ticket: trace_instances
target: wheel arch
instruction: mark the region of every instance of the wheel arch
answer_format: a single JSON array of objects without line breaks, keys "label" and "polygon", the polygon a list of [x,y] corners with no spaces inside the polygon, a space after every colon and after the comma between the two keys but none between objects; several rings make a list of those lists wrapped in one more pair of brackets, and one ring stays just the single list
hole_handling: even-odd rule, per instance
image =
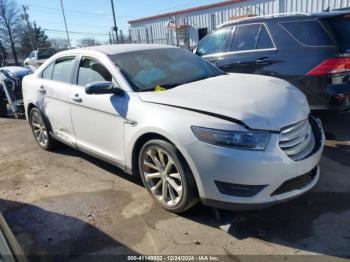
[{"label": "wheel arch", "polygon": [[133,175],[139,175],[138,168],[138,156],[139,152],[144,144],[151,140],[156,139],[164,140],[174,145],[175,145],[173,142],[163,135],[160,134],[155,132],[148,132],[139,136],[134,144],[132,148],[131,157],[131,171]]},{"label": "wheel arch", "polygon": [[151,132],[146,132],[138,136],[132,148],[131,157],[131,164],[130,173],[136,176],[139,176],[138,163],[138,155],[143,145],[147,142],[154,139],[158,139],[166,141],[174,145],[179,152],[181,157],[185,162],[192,173],[195,181],[196,187],[201,196],[201,181],[197,170],[191,158],[186,152],[184,148],[182,148],[180,144],[175,142],[174,140],[165,135],[158,132]]},{"label": "wheel arch", "polygon": [[30,113],[33,108],[37,108],[41,113],[44,119],[48,126],[50,133],[52,130],[52,128],[51,123],[48,118],[42,111],[40,108],[33,103],[29,102],[31,103],[28,103],[27,110],[26,109],[27,119],[30,124],[31,119],[30,121]]},{"label": "wheel arch", "polygon": [[29,119],[30,111],[37,106],[34,105],[34,103],[29,103],[27,107],[27,111],[26,112],[28,121]]}]

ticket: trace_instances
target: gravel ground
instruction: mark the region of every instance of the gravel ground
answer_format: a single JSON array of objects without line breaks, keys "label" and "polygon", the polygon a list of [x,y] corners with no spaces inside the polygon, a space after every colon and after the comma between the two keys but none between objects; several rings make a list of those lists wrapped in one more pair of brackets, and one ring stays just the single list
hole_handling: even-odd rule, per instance
[{"label": "gravel ground", "polygon": [[[264,210],[244,212],[216,211],[199,204],[181,216],[171,214],[158,207],[143,188],[139,180],[124,173],[119,169],[87,155],[61,145],[53,152],[45,152],[36,145],[25,120],[0,119],[0,208],[23,248],[26,255],[57,255],[68,256],[85,261],[84,255],[150,254],[183,255],[226,255],[226,258],[238,260],[232,256],[240,255],[239,260],[261,260],[261,256],[255,257],[251,255],[279,255],[268,259],[298,260],[306,258],[342,260],[350,257],[350,114],[337,114],[323,113],[318,115],[322,120],[327,132],[327,144],[321,163],[321,180],[314,189],[299,199]],[[325,256],[308,256],[317,254]]]}]

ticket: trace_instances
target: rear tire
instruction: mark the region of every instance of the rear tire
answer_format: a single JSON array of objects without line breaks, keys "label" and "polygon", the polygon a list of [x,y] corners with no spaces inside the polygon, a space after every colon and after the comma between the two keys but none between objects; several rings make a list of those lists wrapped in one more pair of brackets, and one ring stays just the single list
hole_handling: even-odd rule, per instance
[{"label": "rear tire", "polygon": [[140,150],[138,161],[138,169],[144,185],[157,203],[167,210],[174,213],[182,213],[194,205],[198,201],[196,184],[191,171],[186,162],[175,146],[169,142],[157,139],[148,141]]},{"label": "rear tire", "polygon": [[53,149],[55,144],[55,140],[51,137],[50,130],[49,126],[45,118],[41,112],[38,108],[34,108],[30,111],[29,118],[29,122],[32,129],[33,135],[36,141],[41,148],[45,150],[51,150]]}]

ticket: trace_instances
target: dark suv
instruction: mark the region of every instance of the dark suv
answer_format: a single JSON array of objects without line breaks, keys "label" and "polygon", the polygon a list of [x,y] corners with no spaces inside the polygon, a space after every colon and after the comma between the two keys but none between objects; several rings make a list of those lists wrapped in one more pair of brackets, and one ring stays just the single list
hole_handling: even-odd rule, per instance
[{"label": "dark suv", "polygon": [[309,101],[311,109],[330,109],[345,110],[350,108],[349,97],[329,95],[326,88],[332,85],[350,85],[350,10],[338,10],[311,14],[285,14],[269,16],[245,18],[224,24],[220,28],[204,38],[198,45],[194,52],[216,65],[226,72],[232,72],[267,75],[282,78],[291,82],[305,93]]}]

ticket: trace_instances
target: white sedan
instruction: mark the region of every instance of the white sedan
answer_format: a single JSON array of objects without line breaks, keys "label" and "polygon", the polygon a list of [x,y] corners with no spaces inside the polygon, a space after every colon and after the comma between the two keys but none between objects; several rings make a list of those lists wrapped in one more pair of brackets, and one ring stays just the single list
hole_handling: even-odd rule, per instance
[{"label": "white sedan", "polygon": [[242,208],[247,209],[260,208],[297,197],[311,189],[318,181],[320,172],[318,167],[324,144],[324,136],[320,122],[311,116],[305,96],[288,82],[271,77],[239,74],[227,74],[200,58],[186,51],[173,47],[157,45],[110,45],[64,51],[53,56],[32,75],[25,77],[23,84],[23,91],[27,117],[36,140],[43,149],[52,149],[56,140],[116,165],[128,173],[141,177],[145,186],[157,202],[170,212],[183,212],[199,200],[208,205],[233,209]]}]

